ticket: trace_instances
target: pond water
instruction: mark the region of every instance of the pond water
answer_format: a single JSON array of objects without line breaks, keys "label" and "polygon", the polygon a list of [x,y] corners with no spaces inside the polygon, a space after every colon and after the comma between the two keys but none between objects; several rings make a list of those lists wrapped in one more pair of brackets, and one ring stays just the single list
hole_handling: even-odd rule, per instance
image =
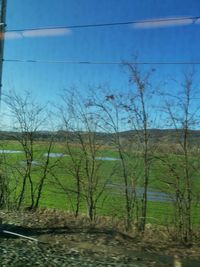
[{"label": "pond water", "polygon": [[[148,190],[147,193],[147,197],[148,201],[152,201],[167,202],[172,202],[173,200],[173,196],[171,196],[165,193],[159,191],[153,190]],[[126,187],[122,184],[109,183],[105,186],[108,188],[113,188],[117,194],[122,194],[124,192],[125,188]],[[141,187],[137,187],[136,190],[137,195],[140,197],[142,196],[143,192],[143,188]],[[132,187],[128,187],[128,191],[130,192],[134,190],[133,189]]]},{"label": "pond water", "polygon": [[[0,149],[0,154],[21,154],[25,152],[18,150],[8,150]],[[49,153],[49,157],[60,157],[67,156],[66,154],[62,153]],[[46,157],[47,157],[48,153],[44,153],[43,156]]]},{"label": "pond water", "polygon": [[[62,153],[49,153],[49,157],[53,158],[56,157],[61,157],[68,156],[66,154]],[[44,153],[43,156],[46,157],[48,156],[48,153]]]},{"label": "pond water", "polygon": [[16,154],[23,153],[23,151],[13,150],[0,150],[0,153],[2,154],[6,153],[4,154]]},{"label": "pond water", "polygon": [[98,160],[111,161],[115,161],[119,160],[119,158],[111,157],[97,157],[94,159]]},{"label": "pond water", "polygon": [[[24,153],[23,151],[13,150],[0,150],[0,153],[3,154],[3,153],[8,154],[17,154]],[[111,157],[97,157],[94,159],[98,160],[107,161],[115,161],[119,160],[119,158]],[[66,156],[65,157],[69,155],[62,153],[49,153],[49,157],[53,158],[56,157],[62,157]],[[44,153],[43,156],[46,157],[48,156],[48,153]]]}]

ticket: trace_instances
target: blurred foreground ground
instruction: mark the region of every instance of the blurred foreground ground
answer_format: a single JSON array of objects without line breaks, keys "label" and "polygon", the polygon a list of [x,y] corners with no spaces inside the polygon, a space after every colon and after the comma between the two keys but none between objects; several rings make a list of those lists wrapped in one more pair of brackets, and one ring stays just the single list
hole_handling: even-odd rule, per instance
[{"label": "blurred foreground ground", "polygon": [[[178,244],[169,239],[164,229],[154,226],[148,225],[146,235],[142,238],[131,233],[124,233],[122,222],[109,220],[109,218],[99,218],[95,224],[91,225],[85,216],[81,216],[76,220],[70,213],[53,210],[44,210],[46,209],[35,212],[1,212],[0,216],[3,222],[0,229],[2,229],[25,235],[29,237],[35,238],[39,241],[37,242],[4,234],[1,230],[0,243],[0,266],[10,267],[25,266],[42,266],[46,267],[69,266],[124,266],[147,267],[156,266],[160,267],[165,266],[181,266],[185,267],[194,266],[200,266],[200,247],[198,243],[193,246],[185,247]],[[174,265],[176,263],[180,261],[182,265]]]}]

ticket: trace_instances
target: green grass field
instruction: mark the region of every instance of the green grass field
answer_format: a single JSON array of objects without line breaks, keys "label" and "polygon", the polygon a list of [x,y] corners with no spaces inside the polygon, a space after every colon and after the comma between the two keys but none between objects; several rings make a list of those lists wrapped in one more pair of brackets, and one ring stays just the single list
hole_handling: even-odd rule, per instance
[{"label": "green grass field", "polygon": [[[74,172],[72,161],[68,155],[61,157],[51,157],[48,168],[52,170],[48,172],[44,185],[40,205],[42,207],[71,210],[75,209],[76,198],[76,194],[70,190],[76,190],[76,181],[72,173]],[[97,204],[97,214],[101,215],[112,216],[123,218],[125,215],[125,209],[124,184],[120,160],[96,160],[96,176],[98,180],[97,195],[105,182],[112,184],[122,186],[108,186],[106,187]],[[22,178],[26,168],[25,158],[24,153],[12,154],[1,154],[1,173],[7,173],[13,193],[14,199],[14,189],[16,195],[20,192],[22,184]],[[148,201],[148,205],[147,222],[154,223],[168,224],[173,218],[173,207],[172,203],[159,200]],[[174,179],[170,175],[158,160],[152,163],[152,168],[150,174],[149,190],[173,193],[173,188],[169,189],[163,181],[169,178],[169,182]],[[47,152],[48,146],[48,142],[37,142],[34,146],[34,160],[35,164],[32,167],[31,175],[35,189],[43,174],[46,158],[43,154]],[[130,179],[135,179],[137,186],[141,186],[142,169],[143,167],[141,158],[133,153],[130,159],[127,159],[127,166],[130,171]],[[103,147],[97,152],[96,157],[102,157],[119,158],[117,151],[108,147]],[[22,147],[19,143],[12,141],[7,142],[1,142],[0,149],[21,151]],[[62,153],[67,154],[66,148],[64,143],[54,143],[51,153]],[[197,204],[193,210],[193,220],[195,224],[200,224],[200,208]],[[80,146],[72,144],[72,152],[77,161],[82,152]],[[177,165],[177,172],[181,172],[180,158],[172,155],[170,160]],[[24,204],[27,207],[30,203],[30,191],[27,186]],[[86,202],[84,196],[81,197],[80,212],[86,212]],[[198,174],[193,177],[196,191],[198,192],[199,184]],[[85,169],[84,163],[80,170],[84,178]],[[59,180],[60,184],[56,181]],[[59,185],[62,184],[63,188]]]}]

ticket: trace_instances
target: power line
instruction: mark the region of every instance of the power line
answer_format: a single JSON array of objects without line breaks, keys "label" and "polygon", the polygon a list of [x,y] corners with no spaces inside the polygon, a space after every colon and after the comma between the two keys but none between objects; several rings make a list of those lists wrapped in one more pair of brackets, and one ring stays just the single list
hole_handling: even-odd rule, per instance
[{"label": "power line", "polygon": [[200,65],[200,61],[191,62],[191,61],[167,62],[157,62],[159,61],[154,62],[150,62],[146,61],[142,62],[128,61],[81,61],[61,60],[49,60],[21,59],[1,59],[0,61],[18,63],[37,63],[62,64],[66,64],[85,65],[122,65],[127,64],[146,65]]},{"label": "power line", "polygon": [[101,23],[93,24],[74,25],[64,26],[46,27],[29,28],[19,29],[12,29],[5,31],[8,32],[13,32],[32,31],[39,30],[58,29],[68,29],[89,28],[102,27],[119,26],[136,24],[153,23],[171,22],[186,21],[186,20],[191,21],[194,23],[198,20],[200,19],[200,16],[193,16],[189,17],[171,18],[152,19],[146,20],[137,20],[122,22]]}]

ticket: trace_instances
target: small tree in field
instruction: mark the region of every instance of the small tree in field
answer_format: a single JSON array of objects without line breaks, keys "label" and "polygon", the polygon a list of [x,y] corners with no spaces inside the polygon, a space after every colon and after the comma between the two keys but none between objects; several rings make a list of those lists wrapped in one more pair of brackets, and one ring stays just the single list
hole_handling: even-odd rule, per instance
[{"label": "small tree in field", "polygon": [[72,176],[75,182],[75,186],[72,188],[68,188],[65,190],[76,194],[76,202],[75,215],[77,216],[80,206],[81,199],[86,200],[88,215],[91,221],[94,221],[97,211],[97,205],[104,192],[106,182],[102,179],[100,170],[102,163],[97,159],[101,144],[98,143],[97,135],[98,123],[95,114],[90,111],[90,106],[88,106],[83,98],[82,99],[75,89],[64,92],[66,94],[62,97],[63,101],[63,105],[60,109],[63,123],[63,127],[66,133],[66,151],[69,157],[69,161],[65,171]]},{"label": "small tree in field", "polygon": [[[119,154],[122,168],[122,175],[125,187],[126,210],[127,220],[127,228],[131,228],[131,223],[133,219],[133,212],[136,208],[136,216],[134,219],[140,232],[144,232],[146,223],[147,211],[147,195],[149,183],[150,172],[150,168],[153,157],[153,147],[150,141],[150,130],[152,123],[153,111],[151,115],[150,113],[151,99],[154,94],[150,81],[151,74],[153,70],[146,72],[141,72],[139,69],[137,64],[124,64],[128,70],[129,80],[131,87],[130,92],[123,92],[123,95],[115,93],[105,95],[104,101],[92,100],[100,110],[99,112],[101,119],[104,123],[104,129],[109,129],[113,133],[115,145]],[[130,130],[130,138],[126,142],[126,146],[123,140],[121,131]],[[142,191],[142,195],[136,187],[140,186]]]},{"label": "small tree in field", "polygon": [[[20,208],[25,198],[29,193],[28,199],[30,204],[30,209],[38,207],[45,179],[47,175],[47,167],[49,164],[48,158],[43,165],[43,163],[37,165],[36,157],[35,144],[35,137],[37,133],[45,123],[46,117],[45,108],[32,99],[31,93],[27,92],[22,96],[19,95],[13,91],[8,94],[4,96],[4,100],[9,110],[9,114],[13,124],[12,128],[15,132],[13,139],[17,141],[21,146],[24,156],[25,160],[21,162],[21,167],[17,164],[15,167],[15,172],[19,177],[19,181],[18,185],[20,186],[18,196],[17,204],[17,208]],[[34,178],[34,168],[37,172],[36,167],[40,168],[39,177],[36,181]],[[48,152],[50,152],[52,145],[52,140],[49,146]]]},{"label": "small tree in field", "polygon": [[155,143],[153,146],[150,141],[150,130],[152,127],[154,119],[153,117],[155,113],[152,109],[151,99],[152,99],[155,93],[155,87],[153,90],[150,80],[151,74],[156,70],[152,69],[146,72],[142,72],[139,68],[137,64],[126,64],[125,62],[125,67],[128,68],[129,78],[130,85],[132,86],[129,97],[127,98],[128,102],[124,104],[124,108],[127,112],[129,119],[129,123],[135,132],[135,142],[137,145],[140,152],[140,158],[142,162],[141,167],[143,171],[140,175],[140,179],[143,190],[141,198],[140,213],[138,225],[138,230],[144,233],[146,224],[147,210],[147,194],[149,185],[150,175],[150,170],[154,152],[155,148]]},{"label": "small tree in field", "polygon": [[117,152],[119,159],[116,163],[116,165],[113,170],[115,175],[119,176],[119,184],[122,178],[122,184],[119,185],[124,188],[125,206],[126,230],[130,230],[134,223],[136,223],[138,219],[138,198],[136,189],[137,183],[137,176],[136,171],[138,164],[134,151],[131,148],[131,144],[129,139],[125,141],[122,137],[122,132],[120,132],[124,130],[124,126],[127,122],[126,115],[128,115],[124,111],[124,103],[126,96],[122,96],[121,94],[111,93],[110,90],[106,93],[102,88],[98,88],[99,96],[92,95],[89,100],[90,106],[94,107],[97,115],[98,113],[98,118],[99,126],[103,132],[107,133],[109,137],[109,143],[112,149],[113,149]]},{"label": "small tree in field", "polygon": [[192,241],[192,209],[194,205],[195,188],[194,187],[194,179],[199,173],[198,162],[197,158],[198,154],[194,153],[194,144],[192,144],[192,129],[195,129],[199,122],[199,107],[195,102],[194,79],[194,72],[192,71],[184,75],[184,79],[181,85],[181,90],[178,95],[173,95],[167,94],[166,97],[165,110],[167,117],[168,124],[173,128],[176,134],[175,142],[178,144],[179,148],[178,152],[174,152],[174,155],[164,155],[160,158],[166,173],[170,174],[164,180],[167,185],[174,196],[175,214],[175,225],[177,237],[176,238],[187,243]]}]

